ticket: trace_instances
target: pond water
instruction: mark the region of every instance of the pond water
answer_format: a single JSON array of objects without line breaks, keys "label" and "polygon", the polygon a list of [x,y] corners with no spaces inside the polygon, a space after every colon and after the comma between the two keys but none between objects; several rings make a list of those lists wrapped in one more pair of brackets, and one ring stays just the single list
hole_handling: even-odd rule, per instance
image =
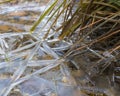
[{"label": "pond water", "polygon": [[25,0],[13,0],[15,1],[11,3],[11,2],[6,4],[6,3],[1,4],[0,7],[0,33],[16,32],[27,32],[29,31],[31,27],[38,18],[40,16],[41,12],[43,12],[49,0],[30,0],[23,2]]}]

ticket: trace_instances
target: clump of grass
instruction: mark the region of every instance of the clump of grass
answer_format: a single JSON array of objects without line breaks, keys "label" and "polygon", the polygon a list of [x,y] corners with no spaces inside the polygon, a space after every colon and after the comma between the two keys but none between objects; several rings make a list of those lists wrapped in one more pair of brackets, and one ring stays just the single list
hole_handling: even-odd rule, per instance
[{"label": "clump of grass", "polygon": [[[56,16],[47,33],[46,37],[46,39],[48,35],[50,30],[54,27],[56,23],[59,19],[62,13],[63,15],[62,19],[63,17],[63,21],[61,25],[53,30],[57,32],[56,33],[60,31],[59,36],[58,36],[60,40],[64,39],[67,40],[71,39],[74,43],[70,49],[64,54],[64,58],[76,58],[77,55],[78,57],[76,61],[76,62],[81,69],[85,71],[85,73],[89,74],[88,77],[92,79],[93,78],[105,75],[105,78],[108,78],[110,82],[108,86],[116,87],[116,83],[119,88],[120,88],[120,86],[116,77],[118,73],[116,75],[116,72],[111,70],[113,69],[119,65],[119,60],[118,60],[120,52],[119,53],[120,47],[120,36],[119,38],[120,32],[120,10],[120,4],[119,0],[69,0],[64,0],[64,2],[59,4],[61,6],[57,7],[54,8],[57,10],[53,10],[53,13],[49,14],[51,16],[50,19]],[[75,59],[69,59],[72,63]],[[75,66],[76,66],[75,62],[74,61]],[[96,79],[95,82],[97,82]],[[83,58],[81,59],[78,58]]]}]

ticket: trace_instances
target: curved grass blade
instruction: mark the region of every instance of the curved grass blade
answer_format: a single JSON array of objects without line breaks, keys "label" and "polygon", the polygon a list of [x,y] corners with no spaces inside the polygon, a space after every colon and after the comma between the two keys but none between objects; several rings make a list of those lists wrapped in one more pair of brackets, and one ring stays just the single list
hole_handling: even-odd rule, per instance
[{"label": "curved grass blade", "polygon": [[56,13],[57,11],[58,13],[58,11],[62,6],[66,0],[64,0],[58,7],[50,17],[47,21],[43,28],[47,25],[47,24],[52,18]]},{"label": "curved grass blade", "polygon": [[63,33],[58,37],[61,39],[62,39],[66,36],[67,36],[75,30],[81,23],[82,22],[79,22],[77,23],[72,26],[70,26],[72,27],[65,32],[61,32]]},{"label": "curved grass blade", "polygon": [[35,22],[35,23],[30,30],[30,33],[34,33],[33,32],[36,28],[41,22],[48,13],[52,11],[50,10],[54,10],[53,9],[57,3],[58,1],[59,0],[55,0],[53,4],[41,15],[37,22]]}]

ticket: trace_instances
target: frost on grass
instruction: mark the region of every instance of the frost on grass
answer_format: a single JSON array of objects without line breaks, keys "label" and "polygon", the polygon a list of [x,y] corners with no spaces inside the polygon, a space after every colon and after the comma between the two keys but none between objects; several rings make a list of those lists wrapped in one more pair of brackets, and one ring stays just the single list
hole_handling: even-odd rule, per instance
[{"label": "frost on grass", "polygon": [[[0,34],[0,96],[7,96],[13,94],[17,89],[22,96],[26,95],[33,96],[38,96],[42,95],[49,96],[57,95],[64,96],[73,96],[74,93],[79,94],[79,91],[76,91],[76,86],[75,82],[73,83],[74,80],[70,74],[69,71],[66,73],[63,65],[65,64],[66,60],[62,57],[63,55],[63,51],[70,49],[71,43],[56,38],[52,39],[43,39],[46,30],[42,30],[40,29],[44,27],[41,25],[37,26],[40,27],[35,33],[31,34],[29,32],[13,33],[14,29],[19,32],[21,31],[16,28],[22,28],[25,30],[23,31],[28,31],[31,26],[31,25],[26,23],[24,26],[24,22],[20,21],[18,21],[16,24],[16,20],[27,20],[28,21],[32,19],[32,20],[36,20],[36,13],[39,14],[46,8],[45,6],[39,7],[41,5],[32,3],[27,3],[11,6],[8,8],[6,4],[5,4],[0,7],[2,11],[0,13],[0,17],[4,19],[0,21],[0,24],[4,25],[3,27],[8,29],[5,30],[1,27],[2,34]],[[27,12],[31,14],[33,11],[36,12],[33,17],[32,15],[28,15]],[[48,37],[54,36],[55,33],[52,31]],[[48,18],[48,17],[46,17],[42,23],[42,24],[47,22]],[[48,23],[48,24],[44,29],[48,28],[50,23]],[[12,33],[4,33],[4,31],[9,31]],[[52,2],[51,0],[48,5],[49,6]],[[62,78],[69,78],[69,80],[65,79]],[[14,20],[12,21],[8,22],[10,21],[8,20]],[[5,18],[3,17],[8,16]]]},{"label": "frost on grass", "polygon": [[[0,96],[7,96],[15,87],[19,87],[21,89],[19,89],[22,95],[27,94],[35,96],[39,96],[39,94],[46,94],[46,96],[50,96],[50,94],[60,94],[60,96],[64,96],[64,94],[68,94],[67,92],[74,89],[73,87],[77,86],[72,82],[74,81],[69,72],[68,70],[67,74],[65,71],[68,69],[63,69],[64,67],[65,61],[59,54],[61,51],[66,50],[71,46],[71,44],[64,41],[55,40],[53,39],[51,43],[51,40],[38,40],[34,38],[35,36],[25,33],[4,33],[6,34],[1,34],[1,50],[5,49],[3,50],[4,53],[0,55],[1,56],[0,69],[0,74],[4,76],[4,80],[1,75],[0,81],[1,79],[0,90],[1,88]],[[69,78],[68,82],[71,78],[71,83],[67,82],[64,85],[63,79],[64,77]],[[60,42],[59,46],[49,46],[54,42]],[[72,87],[68,87],[66,91],[62,89],[67,86],[71,86]],[[49,72],[49,70],[51,74],[47,75],[46,73]],[[72,95],[67,95],[70,96],[74,96]],[[62,72],[61,70],[62,67]]]}]

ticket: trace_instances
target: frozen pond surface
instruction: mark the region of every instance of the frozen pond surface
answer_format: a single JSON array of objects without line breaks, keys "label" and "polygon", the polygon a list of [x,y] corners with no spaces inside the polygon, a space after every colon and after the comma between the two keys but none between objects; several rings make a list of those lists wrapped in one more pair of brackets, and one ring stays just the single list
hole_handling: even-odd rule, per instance
[{"label": "frozen pond surface", "polygon": [[[117,86],[110,88],[111,84],[107,76],[100,76],[96,77],[96,76],[100,70],[96,67],[93,66],[99,63],[97,63],[102,57],[102,61],[100,61],[100,65],[104,64],[104,62],[110,62],[111,58],[115,56],[108,52],[107,51],[103,54],[98,50],[93,49],[82,42],[75,47],[77,48],[87,46],[81,50],[76,50],[68,51],[72,47],[73,49],[73,40],[76,36],[76,32],[71,38],[59,39],[58,37],[63,28],[60,24],[65,24],[63,21],[66,14],[59,14],[63,11],[64,13],[64,8],[63,6],[56,15],[54,13],[63,1],[70,1],[68,0],[58,0],[55,7],[52,9],[38,25],[35,29],[33,33],[30,33],[30,30],[34,24],[38,21],[40,16],[45,12],[44,10],[50,7],[54,0],[50,0],[50,2],[47,0],[18,0],[13,0],[13,2],[1,4],[1,1],[5,0],[0,0],[0,58],[0,96],[91,96],[95,94],[97,96],[108,96],[118,96],[120,95],[115,95],[117,91]],[[71,12],[75,12],[77,6],[76,4]],[[56,20],[56,16],[60,16],[59,19]],[[50,20],[50,15],[54,15],[52,18]],[[119,66],[116,70],[120,70]],[[68,30],[70,28],[65,26]],[[90,39],[89,37],[85,42]],[[78,2],[80,0],[74,0]],[[71,15],[67,17],[71,18]],[[69,53],[66,55],[67,52]]]},{"label": "frozen pond surface", "polygon": [[[33,34],[30,34],[29,31],[31,27],[39,17],[41,13],[45,10],[46,6],[49,6],[48,0],[44,2],[44,0],[39,3],[37,2],[40,0],[36,0],[37,4],[34,0],[30,2],[21,2],[23,1],[5,4],[1,4],[0,9],[0,62],[0,96],[59,96],[77,96],[81,94],[79,90],[79,88],[77,88],[76,83],[74,79],[70,74],[68,68],[63,64],[67,61],[60,57],[63,55],[62,51],[67,50],[71,45],[72,44],[63,40],[59,40],[58,38],[55,38],[51,40],[45,40],[41,39],[43,35],[45,30],[41,32],[38,28],[42,26],[41,25],[37,28],[41,34],[38,33],[38,31]],[[54,46],[53,42],[54,43],[57,42]]]}]

